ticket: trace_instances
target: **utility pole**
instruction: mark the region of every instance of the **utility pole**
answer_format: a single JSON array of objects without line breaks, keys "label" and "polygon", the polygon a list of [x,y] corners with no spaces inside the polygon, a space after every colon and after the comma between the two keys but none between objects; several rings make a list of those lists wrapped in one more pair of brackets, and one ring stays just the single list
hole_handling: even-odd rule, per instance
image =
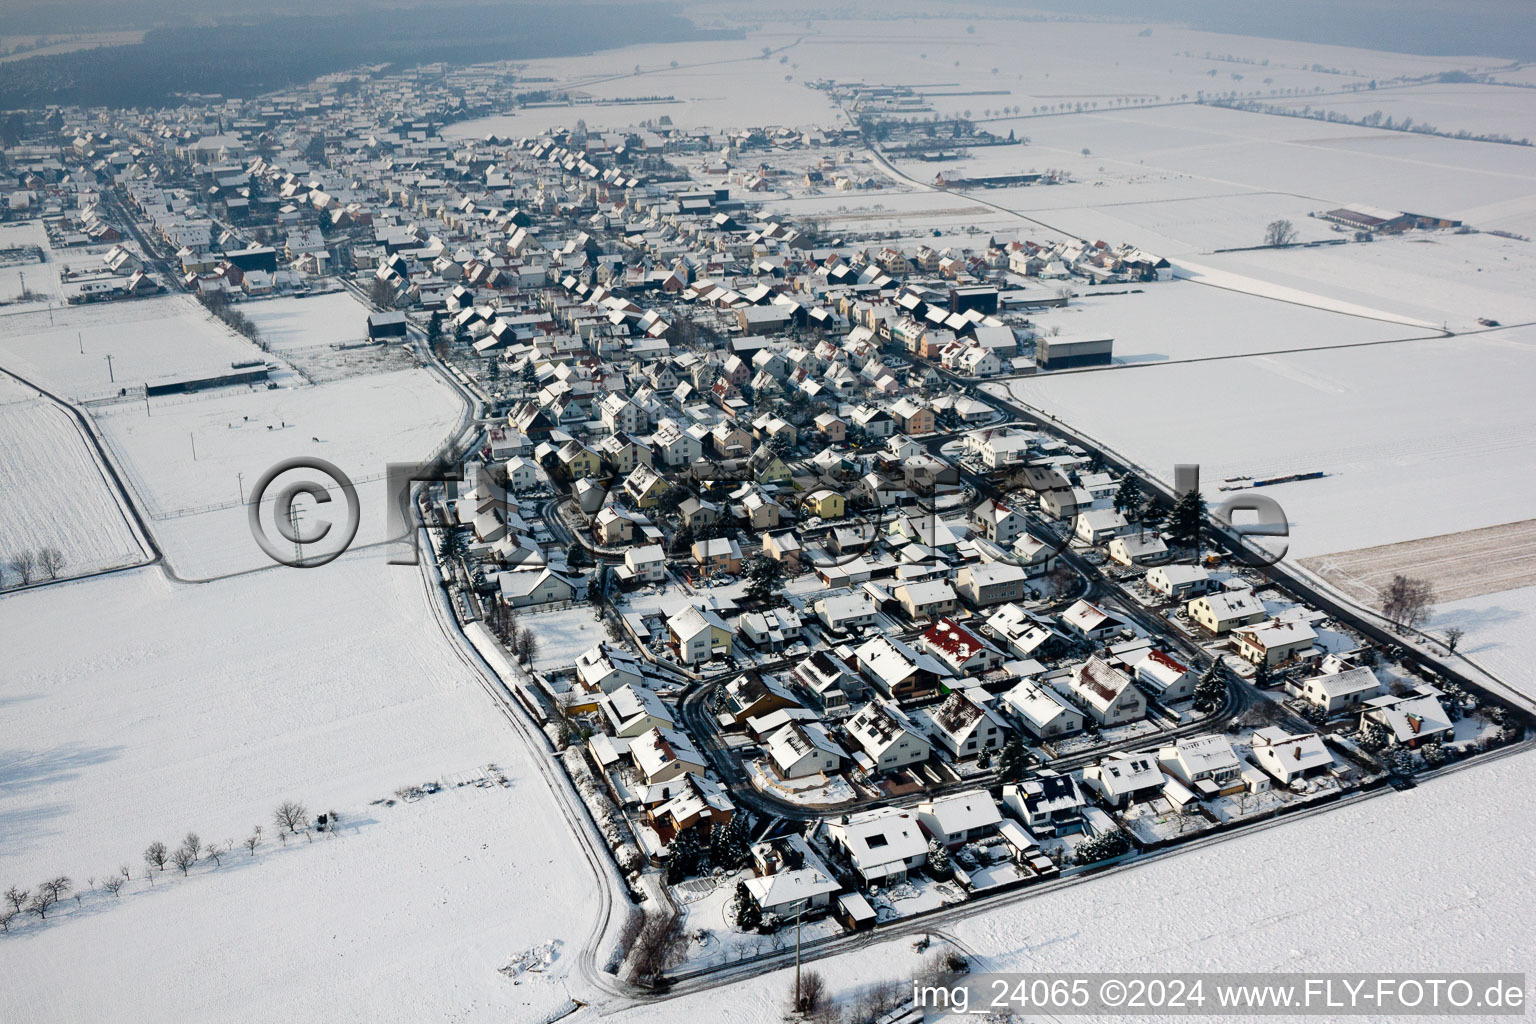
[{"label": "utility pole", "polygon": [[245,502],[243,488],[243,472],[237,472],[237,478],[240,494],[240,499],[242,506]]},{"label": "utility pole", "polygon": [[[83,332],[77,332],[77,339],[79,346],[79,350],[80,354],[84,355],[83,344]],[[50,308],[50,317],[51,315],[51,306]]]},{"label": "utility pole", "polygon": [[195,462],[197,459],[195,445],[195,437],[192,431],[189,430],[189,440],[191,444],[192,456]]},{"label": "utility pole", "polygon": [[295,546],[295,565],[301,565],[303,561],[302,548],[302,536],[299,529],[300,521],[300,512],[296,505],[290,504],[289,513],[290,530],[294,538]]},{"label": "utility pole", "polygon": [[109,382],[115,383],[115,377],[112,366],[112,355],[108,353],[105,357],[109,367]]},{"label": "utility pole", "polygon": [[795,977],[795,1009],[797,1013],[801,1012],[801,920],[806,901],[802,900],[797,904],[796,917]]}]

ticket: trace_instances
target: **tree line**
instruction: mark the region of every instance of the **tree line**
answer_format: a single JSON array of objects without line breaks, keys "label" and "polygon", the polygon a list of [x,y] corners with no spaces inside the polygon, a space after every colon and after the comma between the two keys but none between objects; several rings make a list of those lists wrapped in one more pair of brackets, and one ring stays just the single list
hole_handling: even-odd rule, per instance
[{"label": "tree line", "polygon": [[47,546],[34,550],[24,550],[13,553],[0,567],[0,587],[26,585],[43,579],[52,580],[58,579],[66,563],[63,553],[55,547]]},{"label": "tree line", "polygon": [[[67,875],[53,876],[28,889],[12,884],[0,898],[0,933],[9,933],[18,916],[28,915],[42,922],[70,897],[79,907],[92,893],[119,899],[122,891],[134,877],[132,864],[125,862],[104,876],[88,878],[84,886],[79,886]],[[152,886],[169,865],[186,878],[198,863],[211,864],[215,870],[237,847],[246,849],[248,858],[253,858],[265,839],[262,826],[258,824],[244,840],[229,839],[222,842],[206,842],[195,832],[189,831],[174,849],[159,840],[150,843],[142,853],[143,866],[138,876]],[[302,835],[312,842],[315,833],[333,834],[342,819],[336,811],[323,812],[311,820],[305,804],[287,799],[277,806],[272,813],[272,824],[284,846],[289,838]]]}]

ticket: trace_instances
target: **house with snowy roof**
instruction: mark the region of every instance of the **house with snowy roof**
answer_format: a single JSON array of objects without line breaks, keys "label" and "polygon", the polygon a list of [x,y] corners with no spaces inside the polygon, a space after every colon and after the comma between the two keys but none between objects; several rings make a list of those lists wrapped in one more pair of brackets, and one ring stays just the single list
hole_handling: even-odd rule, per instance
[{"label": "house with snowy roof", "polygon": [[1332,672],[1325,672],[1300,680],[1287,681],[1286,689],[1290,696],[1304,700],[1328,715],[1348,711],[1355,711],[1366,701],[1379,695],[1381,691],[1380,681],[1370,667],[1359,666]]},{"label": "house with snowy roof", "polygon": [[1003,819],[997,804],[985,789],[975,789],[923,801],[916,806],[918,822],[927,836],[951,850],[994,834]]},{"label": "house with snowy roof", "polygon": [[998,697],[999,709],[1014,720],[1031,736],[1038,740],[1054,740],[1077,734],[1082,731],[1085,719],[1084,713],[1051,687],[1042,685],[1031,679],[1025,679]]},{"label": "house with snowy roof", "polygon": [[1193,599],[1185,606],[1189,617],[1212,634],[1223,635],[1234,629],[1263,622],[1268,616],[1262,603],[1251,590],[1236,590],[1207,594]]},{"label": "house with snowy roof", "polygon": [[1314,733],[1290,734],[1275,725],[1257,730],[1251,739],[1251,749],[1254,760],[1260,767],[1282,785],[1288,785],[1294,780],[1325,771],[1333,765],[1334,760],[1321,737]]},{"label": "house with snowy roof", "polygon": [[1427,744],[1451,739],[1454,735],[1454,724],[1438,698],[1438,692],[1431,687],[1421,687],[1409,695],[1385,695],[1365,701],[1361,717],[1362,728],[1368,722],[1373,722],[1385,728],[1389,745],[1417,748]]},{"label": "house with snowy roof", "polygon": [[1166,781],[1155,754],[1116,752],[1083,769],[1083,780],[1085,787],[1095,794],[1107,806],[1123,808],[1133,801],[1154,799],[1161,794]]},{"label": "house with snowy roof", "polygon": [[771,734],[763,745],[769,761],[780,776],[787,779],[800,778],[817,774],[830,774],[839,771],[849,758],[847,751],[831,736],[824,723],[818,720],[802,720],[788,723]]},{"label": "house with snowy roof", "polygon": [[1132,657],[1129,669],[1135,681],[1149,696],[1165,705],[1191,697],[1197,681],[1196,673],[1186,664],[1164,650],[1154,647],[1147,647],[1140,655]]},{"label": "house with snowy roof", "polygon": [[1253,664],[1272,668],[1305,655],[1312,650],[1318,635],[1308,623],[1300,621],[1279,622],[1275,621],[1234,630],[1238,655]]},{"label": "house with snowy roof", "polygon": [[909,872],[922,867],[927,861],[927,839],[914,812],[892,807],[882,807],[829,821],[826,826],[829,839],[847,855],[855,870],[866,885],[889,885],[905,880]]},{"label": "house with snowy roof", "polygon": [[1178,739],[1173,745],[1159,748],[1158,761],[1163,771],[1200,796],[1207,798],[1235,793],[1245,788],[1241,762],[1232,748],[1229,740],[1224,735],[1205,735]]},{"label": "house with snowy roof", "polygon": [[949,694],[943,702],[915,711],[911,717],[923,728],[933,744],[945,750],[956,760],[964,760],[1001,748],[1009,732],[1006,721],[988,706],[972,698],[968,693],[957,691]]},{"label": "house with snowy roof", "polygon": [[1128,674],[1096,655],[1073,670],[1069,678],[1070,691],[1080,700],[1090,716],[1101,726],[1112,726],[1140,720],[1146,714],[1146,699],[1133,683]]},{"label": "house with snowy roof", "polygon": [[956,676],[975,676],[994,668],[1004,660],[1002,651],[957,623],[954,619],[945,616],[922,633],[919,639],[919,646],[937,658]]},{"label": "house with snowy roof", "polygon": [[1069,633],[1090,641],[1097,642],[1108,638],[1119,632],[1125,625],[1123,620],[1086,599],[1079,599],[1065,611],[1058,616],[1058,620]]},{"label": "house with snowy roof", "polygon": [[1088,802],[1078,782],[1069,774],[1044,769],[1037,777],[1018,784],[1004,785],[1002,800],[1005,808],[1035,835],[1065,835],[1081,832],[1084,826],[1083,809]]},{"label": "house with snowy roof", "polygon": [[671,781],[686,773],[701,775],[706,773],[706,762],[687,735],[675,729],[656,727],[630,740],[628,751],[636,769],[644,783],[652,785]]},{"label": "house with snowy roof", "polygon": [[879,697],[867,704],[846,722],[845,731],[856,748],[855,759],[869,772],[890,772],[928,759],[932,750],[928,739],[912,720],[898,705]]},{"label": "house with snowy roof", "polygon": [[672,728],[675,724],[673,714],[656,693],[645,686],[630,683],[604,694],[599,703],[605,726],[612,735],[622,737],[635,737],[654,728]]}]

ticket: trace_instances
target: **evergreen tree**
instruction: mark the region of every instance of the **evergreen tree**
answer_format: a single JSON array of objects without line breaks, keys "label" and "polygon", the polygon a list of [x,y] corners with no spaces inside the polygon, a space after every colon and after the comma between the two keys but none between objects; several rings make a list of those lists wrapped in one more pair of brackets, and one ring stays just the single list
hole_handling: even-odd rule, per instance
[{"label": "evergreen tree", "polygon": [[675,884],[697,873],[703,857],[703,850],[692,830],[686,830],[673,837],[667,867],[667,880],[669,884]]},{"label": "evergreen tree", "polygon": [[1128,473],[1122,480],[1113,500],[1113,508],[1123,515],[1129,516],[1139,506],[1140,494],[1134,478]]},{"label": "evergreen tree", "polygon": [[1194,545],[1198,550],[1200,534],[1206,518],[1206,504],[1202,495],[1196,490],[1192,489],[1179,497],[1173,507],[1168,520],[1169,527],[1176,541],[1180,543]]},{"label": "evergreen tree", "polygon": [[1221,663],[1218,659],[1213,661],[1199,679],[1193,692],[1193,705],[1195,710],[1205,713],[1210,713],[1220,706],[1225,696],[1226,691]]},{"label": "evergreen tree", "polygon": [[947,877],[952,873],[949,851],[935,839],[931,839],[928,848],[928,867],[933,876],[941,878]]},{"label": "evergreen tree", "polygon": [[492,381],[497,381],[500,377],[500,359],[493,356],[488,362],[487,373],[487,378]]},{"label": "evergreen tree", "polygon": [[440,318],[434,313],[429,319],[427,328],[426,337],[427,345],[429,349],[435,348],[442,335]]},{"label": "evergreen tree", "polygon": [[761,922],[761,909],[752,897],[750,892],[744,882],[738,882],[734,897],[734,907],[737,926],[740,931],[750,931],[756,929]]},{"label": "evergreen tree", "polygon": [[1027,756],[1021,739],[1016,735],[1010,737],[1001,749],[998,759],[998,777],[1002,783],[1012,783],[1021,781],[1027,768]]},{"label": "evergreen tree", "polygon": [[777,560],[760,554],[747,560],[743,565],[743,576],[747,581],[745,595],[752,600],[768,601],[778,592],[783,576],[783,564]]},{"label": "evergreen tree", "polygon": [[709,850],[711,865],[733,871],[746,860],[747,846],[741,824],[734,817],[723,824],[716,824],[711,827],[709,838]]}]

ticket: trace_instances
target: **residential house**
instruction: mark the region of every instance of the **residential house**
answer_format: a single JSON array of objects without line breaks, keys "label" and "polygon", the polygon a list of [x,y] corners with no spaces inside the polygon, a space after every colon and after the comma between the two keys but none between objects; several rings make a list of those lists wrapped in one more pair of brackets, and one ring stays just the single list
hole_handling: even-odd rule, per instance
[{"label": "residential house", "polygon": [[840,770],[849,756],[842,746],[834,740],[822,722],[813,720],[788,723],[770,736],[764,745],[769,761],[780,776],[787,779],[801,778],[818,774],[830,775]]},{"label": "residential house", "polygon": [[927,861],[928,845],[919,822],[912,812],[892,807],[885,807],[857,813],[827,822],[826,826],[829,838],[847,857],[865,884],[887,886],[903,881],[910,872],[922,867]]},{"label": "residential house", "polygon": [[933,620],[953,613],[958,605],[956,595],[948,579],[934,579],[903,584],[893,589],[892,594],[901,605],[911,621]]},{"label": "residential house", "polygon": [[1285,687],[1290,695],[1304,700],[1329,715],[1341,712],[1358,710],[1363,702],[1380,694],[1381,685],[1373,670],[1365,665],[1335,672],[1316,675],[1303,680],[1288,682]]},{"label": "residential house", "polygon": [[1251,590],[1237,590],[1207,594],[1192,600],[1185,606],[1189,617],[1214,635],[1222,635],[1238,628],[1262,622],[1267,616],[1263,604]]},{"label": "residential house", "polygon": [[667,568],[664,550],[658,543],[630,548],[626,550],[623,565],[615,571],[622,582],[641,584],[661,582],[666,578]]},{"label": "residential house", "polygon": [[657,727],[641,734],[630,741],[629,754],[641,779],[647,786],[672,781],[686,773],[705,775],[706,762],[686,734],[674,729]]},{"label": "residential house", "polygon": [[1009,731],[1006,722],[987,705],[979,703],[966,692],[953,692],[941,703],[913,714],[913,719],[927,725],[926,731],[932,744],[946,750],[956,761],[977,757],[983,753],[1000,749]]},{"label": "residential house", "polygon": [[679,659],[686,665],[692,666],[707,662],[716,656],[729,654],[734,634],[714,610],[690,604],[667,618],[666,623],[671,643],[678,653]]},{"label": "residential house", "polygon": [[1163,771],[1200,796],[1206,798],[1239,792],[1245,788],[1240,761],[1227,738],[1221,735],[1206,735],[1178,739],[1173,745],[1159,748],[1158,761]]},{"label": "residential house", "polygon": [[1250,663],[1270,668],[1283,664],[1312,650],[1318,634],[1305,622],[1293,621],[1289,622],[1271,622],[1235,630],[1238,654]]},{"label": "residential house", "polygon": [[834,633],[845,635],[859,633],[875,624],[877,612],[876,606],[864,590],[849,590],[840,592],[830,593],[814,602],[812,609],[826,628]]},{"label": "residential house", "polygon": [[1023,567],[1010,562],[997,561],[963,565],[955,576],[955,589],[972,607],[982,608],[1001,603],[1020,600],[1025,596],[1028,583],[1028,573]]},{"label": "residential house", "polygon": [[897,704],[877,697],[849,719],[844,729],[857,749],[855,759],[868,771],[874,773],[891,772],[927,760],[932,751],[929,742],[908,715]]},{"label": "residential house", "polygon": [[920,802],[916,807],[918,822],[927,835],[942,846],[954,850],[968,843],[978,841],[996,833],[1003,820],[1002,815],[995,801],[985,789],[974,789]]},{"label": "residential house", "polygon": [[1421,687],[1410,695],[1384,695],[1366,701],[1362,715],[1362,728],[1366,722],[1374,722],[1385,729],[1389,745],[1416,748],[1427,744],[1451,739],[1454,735],[1454,724],[1438,699],[1438,691],[1430,687]]},{"label": "residential house", "polygon": [[599,703],[606,729],[612,735],[619,737],[635,737],[654,728],[673,728],[675,724],[673,715],[655,692],[640,684],[627,684],[603,695]]},{"label": "residential house", "polygon": [[1122,808],[1135,801],[1155,799],[1162,793],[1166,780],[1155,756],[1150,753],[1114,752],[1098,762],[1083,769],[1083,782],[1085,787],[1097,795],[1101,803],[1111,807]]},{"label": "residential house", "polygon": [[724,687],[717,718],[723,724],[743,725],[750,719],[759,717],[781,709],[800,707],[800,702],[785,685],[773,676],[754,671],[739,675]]},{"label": "residential house", "polygon": [[1294,780],[1323,772],[1332,767],[1334,760],[1322,738],[1315,733],[1291,734],[1278,727],[1271,726],[1257,730],[1252,737],[1251,748],[1254,759],[1260,767],[1282,785],[1290,785]]},{"label": "residential house", "polygon": [[1058,619],[1069,633],[1092,642],[1100,642],[1117,634],[1125,625],[1121,619],[1085,599],[1079,599],[1064,612],[1059,615]]},{"label": "residential house", "polygon": [[742,552],[738,542],[733,538],[712,538],[693,542],[691,551],[693,559],[707,575],[723,574],[735,576],[741,572],[742,564]]},{"label": "residential house", "polygon": [[1002,799],[1005,808],[1035,835],[1061,836],[1084,831],[1084,810],[1087,800],[1080,786],[1071,775],[1043,769],[1037,777],[1021,783],[1004,786]]},{"label": "residential house", "polygon": [[575,665],[578,682],[589,691],[607,693],[628,685],[639,685],[646,679],[639,659],[625,650],[607,642],[601,642],[578,656]]},{"label": "residential house", "polygon": [[1027,521],[1023,513],[1019,510],[996,500],[989,499],[977,506],[971,513],[971,523],[980,534],[999,546],[1010,547],[1018,538],[1026,533]]},{"label": "residential house", "polygon": [[1146,699],[1132,682],[1128,674],[1095,655],[1072,671],[1069,684],[1072,693],[1080,699],[1091,717],[1103,728],[1140,720],[1146,714]]},{"label": "residential house", "polygon": [[1209,570],[1200,567],[1184,565],[1163,565],[1149,569],[1145,580],[1150,589],[1168,599],[1178,602],[1187,602],[1216,588],[1218,583]]},{"label": "residential house", "polygon": [[546,567],[519,571],[505,571],[498,574],[497,581],[501,598],[510,608],[525,608],[573,600],[576,596],[576,585],[569,579]]},{"label": "residential house", "polygon": [[1074,735],[1082,731],[1085,718],[1084,713],[1051,687],[1041,685],[1031,679],[1024,679],[999,697],[999,703],[1004,712],[1018,722],[1029,735],[1038,740],[1051,741]]},{"label": "residential house", "polygon": [[696,830],[696,834],[705,837],[714,826],[728,824],[734,815],[735,808],[724,787],[700,774],[684,774],[678,792],[662,803],[650,807],[647,812],[661,842],[670,844],[677,835],[685,831]]}]

